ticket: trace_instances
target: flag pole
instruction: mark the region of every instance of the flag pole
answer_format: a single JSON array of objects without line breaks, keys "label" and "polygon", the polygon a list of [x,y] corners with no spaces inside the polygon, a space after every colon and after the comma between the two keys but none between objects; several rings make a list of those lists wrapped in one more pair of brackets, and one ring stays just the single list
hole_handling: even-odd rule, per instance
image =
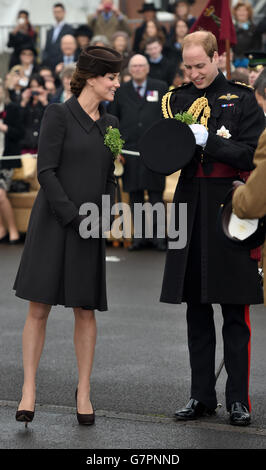
[{"label": "flag pole", "polygon": [[225,40],[226,52],[226,69],[227,79],[230,80],[231,78],[231,70],[230,49],[230,40],[228,39]]},{"label": "flag pole", "polygon": [[[230,80],[231,80],[231,67],[230,54],[230,40],[228,39],[225,40],[226,52],[226,63],[227,79]],[[229,0],[229,4],[230,12],[232,9],[232,0]]]}]

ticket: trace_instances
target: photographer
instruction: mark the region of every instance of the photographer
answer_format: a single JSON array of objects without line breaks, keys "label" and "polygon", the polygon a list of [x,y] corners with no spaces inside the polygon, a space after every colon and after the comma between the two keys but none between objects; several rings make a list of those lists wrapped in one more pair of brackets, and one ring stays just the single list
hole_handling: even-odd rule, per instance
[{"label": "photographer", "polygon": [[28,78],[25,74],[22,65],[17,65],[12,67],[12,68],[8,73],[5,78],[5,87],[8,93],[9,97],[10,100],[15,103],[20,104],[22,92],[28,85]]},{"label": "photographer", "polygon": [[38,141],[41,122],[45,109],[48,104],[47,91],[45,88],[45,84],[44,80],[40,75],[36,74],[31,77],[28,88],[22,93],[21,106],[22,110],[25,133],[24,137],[21,143],[21,153],[30,153],[34,154],[37,153]]},{"label": "photographer", "polygon": [[20,63],[19,56],[19,52],[24,45],[30,43],[33,48],[36,42],[37,34],[29,21],[29,13],[25,10],[19,10],[17,17],[17,25],[9,35],[9,39],[6,47],[15,48],[10,58],[9,69],[16,65]]},{"label": "photographer", "polygon": [[127,18],[120,11],[113,3],[113,0],[102,0],[94,15],[88,15],[88,25],[92,30],[94,35],[105,35],[109,41],[112,41],[112,37],[116,31],[123,31],[127,32],[130,37],[131,35],[131,30],[129,26]]}]

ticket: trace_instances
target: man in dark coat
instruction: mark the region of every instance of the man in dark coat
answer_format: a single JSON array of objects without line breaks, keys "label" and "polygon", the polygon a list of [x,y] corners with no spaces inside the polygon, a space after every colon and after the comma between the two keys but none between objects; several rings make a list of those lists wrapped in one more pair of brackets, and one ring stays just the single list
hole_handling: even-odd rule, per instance
[{"label": "man in dark coat", "polygon": [[149,64],[150,68],[149,77],[160,80],[166,82],[169,87],[172,83],[174,77],[176,66],[171,63],[163,54],[163,46],[158,38],[151,38],[147,41],[145,51]]},{"label": "man in dark coat", "polygon": [[182,171],[174,197],[176,222],[178,228],[178,203],[187,203],[187,243],[184,249],[168,249],[161,298],[161,302],[174,303],[187,302],[188,342],[192,375],[191,398],[186,407],[176,412],[177,419],[194,419],[204,415],[213,413],[217,405],[215,386],[215,330],[212,304],[217,303],[221,305],[224,322],[223,330],[225,367],[228,375],[226,387],[226,407],[230,414],[230,424],[245,425],[250,423],[249,377],[250,345],[249,305],[263,302],[262,290],[258,280],[257,260],[252,259],[249,250],[236,250],[224,244],[217,231],[217,218],[220,206],[232,185],[232,181],[238,178],[245,178],[253,167],[253,157],[259,136],[264,128],[264,116],[256,101],[253,90],[245,85],[227,81],[218,68],[217,42],[212,33],[201,31],[186,36],[183,48],[183,59],[186,70],[191,82],[167,94],[163,100],[164,117],[172,117],[179,112],[188,111],[202,123],[190,125],[196,141],[196,151],[193,158]]},{"label": "man in dark coat", "polygon": [[[109,107],[109,112],[119,118],[121,135],[125,141],[124,148],[131,151],[138,151],[138,143],[140,138],[150,126],[161,118],[161,100],[167,89],[167,84],[161,81],[148,78],[149,66],[146,58],[142,55],[137,54],[130,59],[129,66],[129,71],[132,77],[132,80],[122,85],[116,94],[114,101]],[[165,180],[164,176],[153,173],[145,167],[138,156],[128,156],[125,161],[125,165],[123,177],[123,190],[130,193],[130,201],[133,215],[134,203],[144,203],[144,190],[148,190],[149,198],[149,202],[153,205],[158,202],[163,203],[162,197],[165,184]],[[139,249],[146,245],[143,228],[142,233],[137,234],[135,229],[135,238],[130,249],[135,250]],[[156,236],[157,230],[157,226],[154,220],[153,231],[153,245],[160,250],[165,250],[165,240]]]},{"label": "man in dark coat", "polygon": [[53,12],[56,22],[55,26],[48,30],[46,40],[45,48],[44,48],[42,60],[43,64],[48,65],[53,69],[62,60],[61,41],[62,37],[67,34],[71,34],[74,35],[74,30],[71,25],[67,24],[64,20],[66,12],[63,4],[58,3],[53,6]]}]

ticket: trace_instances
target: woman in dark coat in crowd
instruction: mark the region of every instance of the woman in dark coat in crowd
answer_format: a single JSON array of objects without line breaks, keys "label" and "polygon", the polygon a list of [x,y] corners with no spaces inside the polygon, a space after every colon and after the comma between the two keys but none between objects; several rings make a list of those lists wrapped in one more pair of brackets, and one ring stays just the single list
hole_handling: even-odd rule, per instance
[{"label": "woman in dark coat in crowd", "polygon": [[13,31],[9,35],[7,46],[14,49],[11,55],[9,65],[9,70],[15,65],[20,63],[19,55],[22,47],[26,44],[30,44],[32,48],[35,47],[37,36],[36,32],[29,21],[29,13],[25,10],[20,10],[17,16],[17,24]]},{"label": "woman in dark coat in crowd", "polygon": [[25,132],[23,140],[21,142],[21,153],[29,153],[36,154],[37,152],[40,129],[42,118],[45,110],[48,104],[48,93],[45,89],[45,83],[43,78],[40,75],[36,74],[30,78],[29,86],[22,94],[22,99],[20,104],[22,112]]},{"label": "woman in dark coat in crowd", "polygon": [[233,14],[235,30],[236,31],[237,43],[233,46],[234,58],[234,62],[235,66],[247,65],[248,61],[244,53],[251,51],[260,51],[262,47],[262,35],[257,31],[257,27],[253,22],[253,10],[250,4],[246,4],[245,2],[238,2],[233,9]]},{"label": "woman in dark coat in crowd", "polygon": [[[5,91],[2,83],[0,81],[0,155],[6,156],[20,155],[20,141],[24,133],[22,118],[19,106],[13,102],[5,103]],[[7,196],[7,192],[10,190],[14,168],[20,167],[21,163],[20,159],[5,159],[0,161],[0,243],[7,242],[10,244],[15,244],[19,242],[19,236],[11,204]]]},{"label": "woman in dark coat in crowd", "polygon": [[[94,424],[94,413],[90,398],[90,380],[96,337],[96,322],[94,314],[95,309],[107,311],[105,268],[105,240],[102,236],[85,238],[81,230],[80,220],[87,217],[79,215],[79,209],[82,204],[90,202],[101,209],[102,195],[109,195],[114,202],[115,186],[113,156],[112,152],[104,143],[104,137],[108,127],[118,127],[117,118],[107,114],[101,102],[113,100],[116,89],[120,86],[119,79],[122,57],[111,49],[93,46],[87,48],[80,54],[71,84],[73,96],[64,103],[56,103],[49,105],[43,118],[39,142],[37,172],[41,188],[33,206],[23,254],[14,286],[17,296],[31,301],[23,335],[24,381],[22,398],[15,418],[20,421],[32,421],[34,414],[35,392],[35,376],[44,344],[46,323],[52,305],[60,305],[73,308],[75,319],[75,330],[74,339],[79,375],[78,387],[76,391],[77,407],[77,419],[80,424]],[[98,221],[105,219],[101,212]]]},{"label": "woman in dark coat in crowd", "polygon": [[163,52],[164,54],[165,52],[165,48],[167,40],[167,36],[164,31],[160,23],[159,23],[156,19],[147,21],[144,33],[143,34],[142,39],[139,46],[139,53],[144,55],[147,41],[151,38],[158,38],[163,46],[164,47]]},{"label": "woman in dark coat in crowd", "polygon": [[112,37],[112,47],[118,52],[122,55],[123,59],[122,67],[122,71],[126,68],[127,68],[129,61],[133,54],[132,49],[131,51],[130,40],[129,35],[124,31],[116,31]]},{"label": "woman in dark coat in crowd", "polygon": [[188,24],[187,24],[185,20],[179,19],[177,19],[174,24],[173,27],[172,34],[169,38],[167,57],[176,66],[176,65],[181,63],[183,59],[182,58],[182,49],[184,37],[188,34],[189,30]]},{"label": "woman in dark coat in crowd", "polygon": [[[180,19],[181,19],[187,23],[189,28],[190,29],[196,20],[196,18],[191,15],[190,12],[190,5],[195,2],[192,1],[184,0],[177,0],[173,6],[167,9],[169,10],[175,14],[175,22]],[[174,32],[174,25],[172,25],[170,29],[170,35],[171,37]]]}]

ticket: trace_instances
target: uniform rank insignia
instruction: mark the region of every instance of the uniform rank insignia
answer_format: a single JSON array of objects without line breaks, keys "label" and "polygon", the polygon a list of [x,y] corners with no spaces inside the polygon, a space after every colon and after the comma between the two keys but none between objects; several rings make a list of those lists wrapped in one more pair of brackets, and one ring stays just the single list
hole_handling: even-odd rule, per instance
[{"label": "uniform rank insignia", "polygon": [[218,99],[224,99],[228,101],[230,100],[239,98],[239,96],[238,95],[234,95],[234,94],[229,93],[225,95],[221,95]]}]

